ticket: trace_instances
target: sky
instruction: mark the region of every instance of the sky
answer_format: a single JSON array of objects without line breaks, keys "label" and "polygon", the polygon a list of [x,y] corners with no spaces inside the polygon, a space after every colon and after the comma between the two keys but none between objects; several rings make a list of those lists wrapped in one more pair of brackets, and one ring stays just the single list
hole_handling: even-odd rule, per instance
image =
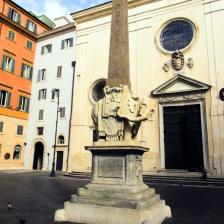
[{"label": "sky", "polygon": [[65,15],[77,11],[90,7],[106,2],[111,1],[109,0],[12,0],[16,3],[28,11],[32,11],[33,12],[37,15],[45,15],[51,19]]}]

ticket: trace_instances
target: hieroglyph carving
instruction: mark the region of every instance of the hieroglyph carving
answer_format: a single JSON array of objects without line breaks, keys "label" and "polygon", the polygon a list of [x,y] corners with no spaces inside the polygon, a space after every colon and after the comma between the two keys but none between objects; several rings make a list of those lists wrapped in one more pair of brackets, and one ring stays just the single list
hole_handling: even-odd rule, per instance
[{"label": "hieroglyph carving", "polygon": [[107,141],[116,141],[131,140],[135,138],[138,132],[139,126],[140,128],[141,121],[145,120],[149,117],[150,113],[150,109],[148,104],[142,102],[138,97],[134,97],[131,92],[127,85],[120,85],[120,87],[104,87],[104,98],[96,103],[93,109],[92,116],[95,128],[98,134],[98,140],[103,139]]}]

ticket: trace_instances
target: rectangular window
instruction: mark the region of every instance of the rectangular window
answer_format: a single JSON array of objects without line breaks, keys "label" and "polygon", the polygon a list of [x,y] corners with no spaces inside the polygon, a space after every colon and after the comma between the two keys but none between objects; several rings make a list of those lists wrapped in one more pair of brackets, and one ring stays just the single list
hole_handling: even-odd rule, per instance
[{"label": "rectangular window", "polygon": [[8,33],[8,39],[14,41],[15,39],[15,32],[14,32],[10,30]]},{"label": "rectangular window", "polygon": [[46,99],[47,93],[47,89],[40,89],[39,92],[38,96],[38,100],[41,100]]},{"label": "rectangular window", "polygon": [[32,31],[30,32],[36,33],[37,31],[37,25],[30,20],[28,18],[26,26],[27,30]]},{"label": "rectangular window", "polygon": [[43,120],[44,112],[44,110],[42,108],[40,111],[39,109],[38,120]]},{"label": "rectangular window", "polygon": [[23,96],[19,96],[19,107],[18,105],[19,111],[29,112],[29,108],[30,100],[29,98]]},{"label": "rectangular window", "polygon": [[38,81],[37,79],[38,82],[46,80],[46,69],[40,69],[38,72]]},{"label": "rectangular window", "polygon": [[60,118],[65,118],[65,107],[61,107],[60,110]]},{"label": "rectangular window", "polygon": [[4,122],[0,121],[0,133],[4,132],[3,131],[4,126]]},{"label": "rectangular window", "polygon": [[32,42],[29,40],[27,40],[26,44],[26,48],[30,50],[32,50]]},{"label": "rectangular window", "polygon": [[37,127],[37,134],[39,135],[43,135],[44,127]]},{"label": "rectangular window", "polygon": [[21,125],[17,125],[17,135],[23,135],[23,126]]},{"label": "rectangular window", "polygon": [[69,39],[62,40],[61,48],[63,49],[68,48],[73,46],[73,38],[67,38]]},{"label": "rectangular window", "polygon": [[11,93],[7,91],[3,90],[0,90],[0,106],[5,107],[10,107],[10,105]]},{"label": "rectangular window", "polygon": [[30,79],[32,79],[33,68],[30,66],[26,64],[22,63],[21,76],[22,77],[28,79],[32,80]]},{"label": "rectangular window", "polygon": [[41,55],[49,53],[53,52],[52,51],[52,44],[47,44],[49,45],[42,46],[41,51]]},{"label": "rectangular window", "polygon": [[13,58],[6,55],[3,55],[2,68],[4,70],[12,73],[14,72],[15,60]]},{"label": "rectangular window", "polygon": [[62,66],[58,66],[57,69],[57,78],[61,78],[62,74]]},{"label": "rectangular window", "polygon": [[20,23],[21,21],[21,17],[19,13],[13,9],[11,8],[9,8],[8,14],[8,18],[9,18],[15,22]]}]

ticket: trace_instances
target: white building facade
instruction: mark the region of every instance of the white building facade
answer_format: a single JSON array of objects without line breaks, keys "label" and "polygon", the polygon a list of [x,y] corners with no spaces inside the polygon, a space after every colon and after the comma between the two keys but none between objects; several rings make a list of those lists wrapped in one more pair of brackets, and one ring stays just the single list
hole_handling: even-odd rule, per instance
[{"label": "white building facade", "polygon": [[[151,150],[143,155],[143,172],[167,170],[176,170],[200,172],[206,170],[216,175],[224,175],[224,98],[221,90],[224,86],[224,68],[223,57],[224,47],[223,43],[224,37],[223,27],[224,9],[224,1],[210,0],[171,0],[167,1],[161,0],[129,0],[129,33],[130,71],[132,90],[135,95],[141,98],[146,98],[150,99],[151,116],[140,128],[138,140]],[[69,171],[90,171],[91,165],[91,154],[85,150],[85,146],[93,144],[94,136],[94,129],[91,117],[91,111],[95,102],[101,97],[100,93],[107,77],[108,69],[110,35],[111,13],[111,2],[110,2],[72,14],[77,26],[77,64],[76,75],[74,84],[75,88],[71,132],[71,148],[69,156]],[[180,50],[177,54],[173,54],[176,50]]]},{"label": "white building facade", "polygon": [[[41,34],[38,40],[35,58],[32,89],[32,96],[30,106],[29,124],[28,128],[25,163],[25,168],[37,170],[51,170],[53,160],[55,139],[56,139],[55,156],[56,170],[61,170],[65,171],[67,167],[67,158],[69,147],[69,133],[71,109],[71,103],[73,91],[73,80],[75,69],[76,34],[74,22],[68,20],[63,17],[57,21],[60,25],[65,23],[67,20],[67,24],[57,27],[52,31]],[[59,98],[55,94],[54,100],[52,100],[52,90],[54,89],[59,90]],[[57,131],[56,131],[57,102],[59,100],[58,120]]]}]

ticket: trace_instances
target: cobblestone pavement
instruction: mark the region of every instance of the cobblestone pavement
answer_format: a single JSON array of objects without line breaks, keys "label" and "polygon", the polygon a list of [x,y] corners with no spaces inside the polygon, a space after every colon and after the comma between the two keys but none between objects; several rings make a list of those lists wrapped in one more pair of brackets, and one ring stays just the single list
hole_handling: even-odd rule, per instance
[{"label": "cobblestone pavement", "polygon": [[[70,195],[76,192],[77,188],[83,186],[89,182],[89,180],[81,180],[70,178],[61,177],[60,174],[54,178],[49,177],[49,173],[45,172],[28,172],[14,171],[6,172],[0,171],[0,224],[53,224],[53,218],[55,210],[63,207],[63,202],[70,199]],[[173,218],[164,222],[164,224],[224,224],[224,190],[223,188],[188,186],[151,184],[151,186],[155,188],[157,193],[161,194],[161,198],[165,199],[167,204],[171,206]]]}]

